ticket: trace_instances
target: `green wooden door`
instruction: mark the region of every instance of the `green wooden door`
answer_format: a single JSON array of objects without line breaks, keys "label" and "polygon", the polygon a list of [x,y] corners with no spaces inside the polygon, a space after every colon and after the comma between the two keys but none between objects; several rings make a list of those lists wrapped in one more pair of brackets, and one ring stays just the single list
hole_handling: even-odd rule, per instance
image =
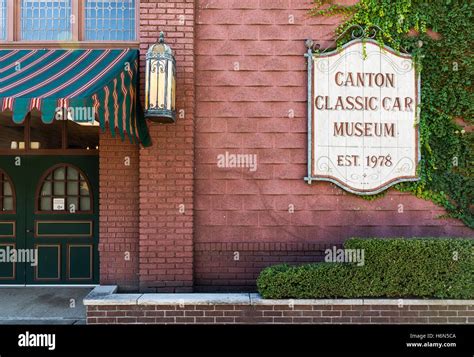
[{"label": "green wooden door", "polygon": [[[6,156],[0,158],[0,167],[10,178],[15,190],[16,207],[13,212],[0,213],[0,244],[13,244],[24,249],[23,256],[34,257],[26,262],[19,261],[15,264],[0,262],[0,283],[33,284],[95,284],[99,282],[98,240],[98,158],[94,156]],[[7,228],[7,222],[15,221],[16,231],[13,237],[2,237],[2,221]],[[15,269],[15,274],[9,279],[4,276]],[[5,227],[6,233],[10,232]]]},{"label": "green wooden door", "polygon": [[26,232],[26,210],[25,197],[26,177],[23,173],[23,169],[17,166],[21,158],[10,156],[0,156],[0,220],[0,284],[25,284],[25,270],[26,264],[16,263],[13,254],[13,250],[19,250],[26,249],[25,230]]}]

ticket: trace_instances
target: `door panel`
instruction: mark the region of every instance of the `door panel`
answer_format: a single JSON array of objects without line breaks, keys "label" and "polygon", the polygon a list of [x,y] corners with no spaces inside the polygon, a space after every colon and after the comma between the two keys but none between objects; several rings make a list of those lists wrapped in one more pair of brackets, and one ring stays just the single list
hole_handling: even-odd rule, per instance
[{"label": "door panel", "polygon": [[[38,259],[38,264],[34,268],[34,282],[39,282],[44,281],[60,283],[61,279],[61,244],[35,244],[33,248],[37,249]],[[26,278],[28,282],[28,279],[31,283],[31,279]]]},{"label": "door panel", "polygon": [[[16,270],[14,283],[27,284],[96,284],[99,280],[98,231],[98,158],[94,156],[21,156],[21,166],[9,167],[13,158],[5,157],[0,158],[0,168],[12,173],[12,180],[17,191],[17,203],[16,212],[11,214],[0,214],[0,244],[16,244],[20,247],[37,252],[37,265],[17,263],[14,267],[0,263],[0,279],[3,274],[12,274],[12,270]],[[9,221],[16,223],[16,237],[2,237],[2,233],[11,234],[11,224],[8,228]],[[9,282],[6,280],[0,280],[0,284]]]},{"label": "door panel", "polygon": [[93,274],[93,244],[69,244],[68,247],[68,260],[67,280],[78,280],[91,279]]},{"label": "door panel", "polygon": [[[25,249],[26,245],[25,236],[26,205],[25,202],[25,185],[26,179],[24,173],[24,168],[21,166],[22,162],[20,157],[14,156],[2,156],[0,159],[0,175],[4,175],[10,183],[10,187],[13,199],[12,200],[13,210],[4,210],[3,204],[0,211],[0,284],[25,284],[25,264],[17,264],[10,262],[12,257],[12,249]],[[1,186],[0,190],[4,190]]]}]

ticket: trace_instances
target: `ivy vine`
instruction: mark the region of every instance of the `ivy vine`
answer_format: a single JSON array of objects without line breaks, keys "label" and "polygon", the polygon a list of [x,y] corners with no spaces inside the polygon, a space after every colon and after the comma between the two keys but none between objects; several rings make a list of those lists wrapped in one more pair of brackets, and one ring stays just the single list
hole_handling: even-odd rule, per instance
[{"label": "ivy vine", "polygon": [[350,31],[345,31],[357,24],[365,28],[378,27],[376,39],[381,45],[386,44],[397,50],[405,49],[413,55],[418,68],[421,72],[420,141],[422,158],[419,168],[420,181],[399,184],[394,187],[401,191],[412,192],[418,197],[431,200],[447,210],[448,216],[460,219],[470,228],[474,228],[474,146],[473,119],[474,103],[472,81],[474,77],[473,54],[472,49],[474,42],[474,2],[462,0],[436,0],[432,1],[414,0],[362,0],[353,5],[339,5],[333,0],[314,0],[314,7],[310,13],[315,16],[343,16],[343,22],[336,30],[336,35],[341,36],[336,45],[340,46],[350,40]]}]

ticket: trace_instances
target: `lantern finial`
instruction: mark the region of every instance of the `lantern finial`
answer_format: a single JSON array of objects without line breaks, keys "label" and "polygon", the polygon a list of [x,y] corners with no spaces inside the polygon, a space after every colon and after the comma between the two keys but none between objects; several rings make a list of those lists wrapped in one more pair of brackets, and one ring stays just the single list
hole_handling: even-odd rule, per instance
[{"label": "lantern finial", "polygon": [[159,37],[159,43],[162,44],[165,42],[164,36],[165,37],[163,30],[162,32],[161,30]]}]

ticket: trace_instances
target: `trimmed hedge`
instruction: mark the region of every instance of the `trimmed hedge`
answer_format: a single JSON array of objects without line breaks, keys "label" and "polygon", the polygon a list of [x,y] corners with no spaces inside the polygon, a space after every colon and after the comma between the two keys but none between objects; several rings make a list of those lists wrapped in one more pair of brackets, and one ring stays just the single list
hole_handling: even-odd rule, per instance
[{"label": "trimmed hedge", "polygon": [[297,298],[356,298],[373,297],[408,298],[441,298],[464,299],[474,298],[474,240],[433,238],[415,239],[400,239],[348,239],[344,245],[344,249],[364,249],[364,265],[359,266],[355,263],[317,263],[298,266],[278,265],[266,268],[260,274],[257,280],[258,291],[262,297],[270,299]]}]

